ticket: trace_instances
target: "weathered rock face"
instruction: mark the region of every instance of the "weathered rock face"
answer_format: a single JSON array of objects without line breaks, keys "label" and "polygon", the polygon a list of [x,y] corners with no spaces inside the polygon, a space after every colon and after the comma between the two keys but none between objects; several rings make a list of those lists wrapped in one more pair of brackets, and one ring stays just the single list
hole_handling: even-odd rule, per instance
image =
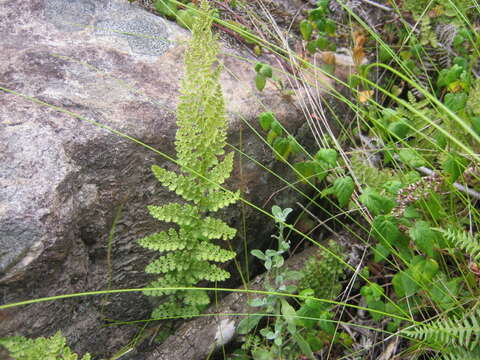
[{"label": "weathered rock face", "polygon": [[[152,255],[136,245],[134,240],[165,227],[147,215],[146,205],[168,203],[174,197],[156,182],[149,169],[152,164],[174,168],[156,153],[109,131],[105,127],[124,133],[170,155],[174,155],[175,111],[178,84],[182,68],[182,47],[177,41],[189,36],[184,30],[125,1],[115,0],[0,0],[0,86],[17,93],[0,91],[0,285],[2,304],[33,298],[91,290],[142,287],[150,280],[142,270]],[[138,292],[114,296],[82,298],[49,302],[14,309],[1,314],[0,336],[16,333],[31,336],[47,336],[60,329],[76,351],[103,355],[110,354],[130,341],[137,331],[135,326],[102,327],[107,319],[123,321],[148,318],[151,308],[146,297]],[[252,64],[231,56],[235,51],[224,50],[222,60],[226,68],[221,79],[230,120],[230,141],[264,164],[271,161],[271,154],[244,124],[244,120],[253,123],[257,113],[272,108],[280,120],[293,129],[303,121],[301,111],[269,87],[261,95],[254,89]],[[237,154],[237,166],[229,186],[241,189],[245,197],[260,206],[282,183],[245,158],[239,167]],[[255,248],[267,235],[271,222],[246,206],[247,239]],[[224,211],[223,217],[232,225],[240,228],[241,216],[240,205]],[[242,249],[242,236],[238,236],[234,247]],[[116,230],[108,237],[117,213]],[[34,101],[17,94],[22,94],[38,99]]]}]

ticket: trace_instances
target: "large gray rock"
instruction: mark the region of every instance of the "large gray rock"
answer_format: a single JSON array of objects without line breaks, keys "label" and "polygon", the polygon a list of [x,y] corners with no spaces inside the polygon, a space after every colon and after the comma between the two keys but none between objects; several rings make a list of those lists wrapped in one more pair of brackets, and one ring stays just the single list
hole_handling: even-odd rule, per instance
[{"label": "large gray rock", "polygon": [[[0,92],[0,279],[1,303],[90,290],[142,287],[150,280],[142,270],[152,255],[136,245],[135,240],[167,226],[154,221],[147,213],[145,205],[165,203],[175,198],[156,182],[148,169],[153,164],[174,168],[158,154],[110,131],[107,127],[126,134],[170,155],[174,155],[173,142],[176,127],[174,113],[182,67],[182,47],[178,41],[188,36],[186,31],[125,1],[109,0],[0,0],[0,86],[13,92]],[[148,318],[151,308],[148,299],[139,292],[122,295],[73,299],[41,303],[1,313],[0,336],[18,334],[33,336],[47,336],[61,329],[76,351],[107,355],[127,344],[137,332],[137,327],[128,325],[103,327],[107,319],[124,321]],[[292,129],[304,121],[294,102],[285,100],[270,86],[261,94],[254,90],[252,64],[230,55],[238,54],[233,50],[223,49],[222,60],[226,68],[221,79],[229,115],[231,144],[242,145],[243,151],[268,166],[273,164],[270,152],[243,122],[253,123],[257,114],[266,109],[273,109],[280,121]],[[241,189],[245,197],[260,206],[282,183],[253,163],[244,158],[240,168],[237,155],[235,172],[228,186]],[[246,240],[253,248],[268,240],[271,221],[245,206],[247,226]],[[233,206],[222,215],[231,225],[241,228],[241,206]],[[240,251],[243,239],[241,232],[232,246]],[[118,222],[110,239],[109,232],[117,212]]]}]

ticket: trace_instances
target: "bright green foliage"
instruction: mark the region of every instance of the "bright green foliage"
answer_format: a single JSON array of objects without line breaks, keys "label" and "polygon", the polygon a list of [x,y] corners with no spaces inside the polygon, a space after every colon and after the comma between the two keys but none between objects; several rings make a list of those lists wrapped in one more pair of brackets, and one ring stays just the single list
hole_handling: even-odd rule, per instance
[{"label": "bright green foliage", "polygon": [[454,349],[454,347],[462,347],[465,351],[478,353],[480,349],[480,337],[477,336],[480,332],[480,326],[479,322],[480,316],[480,310],[477,311],[463,318],[453,318],[441,319],[420,325],[412,329],[401,330],[404,335],[426,342],[434,346],[440,346]]},{"label": "bright green foliage", "polygon": [[[57,333],[49,338],[40,337],[35,339],[31,339],[19,336],[16,336],[0,339],[0,345],[6,348],[9,352],[10,357],[16,360],[78,360],[78,355],[72,352],[66,344],[66,340],[59,331]],[[91,358],[87,352],[80,360],[90,360]]]},{"label": "bright green foliage", "polygon": [[[313,256],[308,259],[302,271],[302,278],[298,286],[303,289],[310,288],[314,290],[315,297],[322,299],[331,299],[337,296],[341,289],[341,285],[340,281],[344,278],[345,267],[338,259],[328,252],[324,251],[318,256]],[[338,256],[342,258],[342,247],[336,242],[332,240],[327,242],[329,249]]]},{"label": "bright green foliage", "polygon": [[332,190],[333,194],[337,197],[340,207],[343,207],[348,204],[349,201],[354,190],[354,184],[353,179],[349,176],[346,177],[338,178],[333,182],[333,186]]},{"label": "bright green foliage", "polygon": [[[214,66],[217,58],[218,46],[211,32],[211,14],[207,1],[203,1],[201,6],[202,14],[194,18],[192,39],[185,54],[185,70],[180,89],[181,95],[177,110],[177,119],[178,129],[175,142],[180,173],[169,171],[156,166],[152,167],[153,173],[160,183],[189,202],[184,204],[172,203],[161,206],[148,206],[149,212],[157,220],[177,223],[178,228],[153,234],[137,241],[141,246],[162,253],[147,266],[145,272],[162,276],[150,284],[151,287],[192,287],[200,281],[223,281],[229,277],[229,273],[211,262],[221,263],[232,259],[236,254],[209,241],[213,239],[229,240],[235,236],[236,231],[221,220],[205,215],[234,203],[240,194],[224,191],[220,186],[231,174],[233,163],[233,153],[225,154],[224,148],[226,144],[226,123],[223,97],[219,82],[220,68]],[[167,301],[155,309],[152,317],[173,316],[190,316],[199,313],[200,308],[208,304],[209,299],[206,293],[198,291],[151,290],[146,292],[147,295],[156,296],[166,294],[173,294]]]},{"label": "bright green foliage", "polygon": [[382,185],[389,181],[397,179],[394,173],[391,169],[379,169],[372,166],[368,164],[362,153],[360,154],[356,153],[351,156],[350,161],[350,165],[354,174],[356,178],[362,185],[366,185],[375,189],[379,189]]},{"label": "bright green foliage", "polygon": [[474,261],[480,262],[480,242],[477,237],[473,236],[467,232],[459,230],[451,229],[439,229],[453,248],[461,248],[471,256]]}]

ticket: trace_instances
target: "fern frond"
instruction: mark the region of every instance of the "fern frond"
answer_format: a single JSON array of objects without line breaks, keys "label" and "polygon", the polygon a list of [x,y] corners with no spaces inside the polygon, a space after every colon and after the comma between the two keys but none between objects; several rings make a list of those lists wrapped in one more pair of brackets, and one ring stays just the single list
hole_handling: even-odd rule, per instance
[{"label": "fern frond", "polygon": [[198,306],[192,305],[186,305],[182,303],[182,299],[176,299],[174,298],[156,307],[152,313],[152,318],[156,319],[169,318],[187,318],[195,316],[199,314]]},{"label": "fern frond", "polygon": [[184,229],[180,229],[180,234],[175,229],[171,228],[166,232],[161,232],[153,234],[137,240],[138,244],[143,247],[151,250],[162,251],[184,250],[189,242],[188,233]]},{"label": "fern frond", "polygon": [[147,207],[151,216],[159,220],[167,222],[174,222],[181,226],[192,226],[198,222],[198,208],[188,204],[184,204],[171,203],[161,206],[149,206]]},{"label": "fern frond", "polygon": [[210,184],[205,184],[207,189],[209,187],[215,188],[217,184],[219,185],[223,184],[230,174],[233,168],[233,153],[228,153],[223,160],[219,162],[219,163],[212,167],[208,174],[208,179],[210,180]]},{"label": "fern frond", "polygon": [[176,251],[178,252],[165,254],[148,264],[144,271],[147,273],[154,274],[171,272],[175,270],[178,271],[184,271],[190,269],[191,262],[187,253],[182,251]]},{"label": "fern frond", "polygon": [[464,349],[460,347],[456,347],[456,348],[449,349],[449,351],[448,352],[443,354],[443,359],[446,360],[476,360],[480,359],[480,347],[477,347],[472,350],[470,350]]},{"label": "fern frond", "polygon": [[[78,355],[71,352],[70,348],[67,346],[65,337],[62,336],[60,332],[58,332],[49,338],[40,337],[35,339],[31,339],[19,336],[0,338],[0,345],[7,349],[11,358],[17,360],[38,360],[51,359],[74,360],[78,360]],[[91,356],[87,353],[82,358],[82,360],[90,360]]]},{"label": "fern frond", "polygon": [[480,326],[478,320],[480,317],[480,310],[477,310],[476,312],[464,318],[442,319],[418,326],[410,330],[402,330],[403,334],[415,339],[423,341],[432,344],[436,344],[444,346],[462,346],[468,350],[472,350],[479,346],[480,336],[477,335],[480,333]]},{"label": "fern frond", "polygon": [[227,206],[236,202],[240,197],[240,193],[239,191],[231,193],[223,190],[219,190],[215,192],[211,192],[203,205],[210,211],[216,211]]},{"label": "fern frond", "polygon": [[188,305],[199,306],[208,305],[210,301],[210,300],[206,291],[200,291],[194,290],[196,291],[186,291],[183,295],[183,299],[184,303]]},{"label": "fern frond", "polygon": [[212,282],[219,281],[227,280],[230,276],[229,272],[222,269],[215,265],[205,262],[198,266],[195,270],[195,276],[200,280],[207,280]]},{"label": "fern frond", "polygon": [[225,240],[231,239],[236,235],[236,230],[228,225],[224,222],[222,220],[210,217],[207,217],[202,220],[198,230],[202,236],[207,237],[205,238],[213,239],[217,238]]},{"label": "fern frond", "polygon": [[450,243],[455,247],[461,248],[463,250],[476,262],[480,262],[480,242],[478,238],[465,231],[457,229],[439,229],[443,234],[449,243]]},{"label": "fern frond", "polygon": [[176,134],[175,143],[179,168],[178,174],[152,165],[153,173],[160,183],[192,204],[184,204],[172,203],[161,206],[149,206],[148,210],[153,217],[161,221],[172,222],[178,224],[178,230],[173,229],[148,236],[138,241],[141,246],[164,253],[148,265],[144,271],[163,275],[149,285],[156,290],[145,290],[145,294],[155,296],[174,294],[172,298],[155,309],[153,313],[154,317],[174,316],[187,317],[198,314],[200,308],[209,303],[208,296],[204,293],[176,290],[166,290],[161,288],[191,287],[202,280],[215,281],[226,280],[230,273],[208,262],[224,262],[233,258],[235,253],[210,243],[210,239],[232,239],[237,232],[221,220],[206,216],[208,212],[217,210],[233,203],[239,198],[239,192],[231,193],[223,190],[220,185],[229,177],[233,167],[233,153],[225,154],[227,134],[227,125],[224,101],[219,79],[221,67],[216,64],[219,47],[211,30],[213,14],[207,0],[202,0],[199,14],[195,16],[192,31],[192,38],[186,50],[184,58],[184,74],[180,86],[180,97],[176,112],[178,129]]},{"label": "fern frond", "polygon": [[236,254],[235,252],[221,248],[221,247],[211,243],[204,242],[199,245],[197,250],[194,255],[195,258],[199,260],[206,261],[225,262],[230,260],[234,258]]},{"label": "fern frond", "polygon": [[[188,177],[166,170],[155,165],[152,166],[152,171],[159,182],[170,190],[175,192],[186,200],[191,201],[198,203],[202,198],[202,194],[201,189],[197,186],[193,186],[192,181],[193,183],[192,176]],[[194,179],[197,177],[193,177]]]}]

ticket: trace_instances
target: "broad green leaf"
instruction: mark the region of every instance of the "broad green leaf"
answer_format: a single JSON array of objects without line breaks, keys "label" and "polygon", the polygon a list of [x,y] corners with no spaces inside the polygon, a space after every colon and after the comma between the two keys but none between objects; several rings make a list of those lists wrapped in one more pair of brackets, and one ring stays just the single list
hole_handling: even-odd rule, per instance
[{"label": "broad green leaf", "polygon": [[365,297],[370,297],[374,300],[380,300],[383,294],[384,294],[384,290],[381,286],[376,283],[370,283],[370,284],[363,286],[360,291],[360,294]]},{"label": "broad green leaf", "polygon": [[425,286],[429,286],[429,284],[438,272],[439,268],[439,264],[432,258],[426,259],[420,256],[416,257],[421,259],[415,265],[410,268],[412,276],[415,280],[425,285]]},{"label": "broad green leaf", "polygon": [[343,207],[348,204],[349,201],[354,190],[354,183],[351,177],[347,176],[347,177],[338,178],[334,181],[332,189],[333,190],[333,194],[337,197],[340,207]]},{"label": "broad green leaf", "polygon": [[177,12],[177,5],[175,4],[170,0],[156,0],[154,4],[155,10],[159,12],[161,14],[165,16],[171,17],[175,17],[175,16]]},{"label": "broad green leaf", "polygon": [[293,333],[291,333],[293,339],[299,347],[302,352],[302,355],[306,356],[308,359],[315,360],[315,358],[310,347],[309,343],[297,332]]},{"label": "broad green leaf", "polygon": [[328,334],[330,335],[334,335],[336,331],[336,326],[330,321],[328,321],[332,319],[332,315],[328,310],[324,310],[318,318],[318,323],[320,328]]},{"label": "broad green leaf", "polygon": [[266,85],[266,78],[262,75],[259,73],[257,73],[255,79],[255,84],[258,91],[263,91]]},{"label": "broad green leaf", "polygon": [[328,48],[329,44],[329,42],[327,38],[323,36],[318,36],[316,40],[316,47],[322,51],[326,50]]},{"label": "broad green leaf", "polygon": [[372,230],[375,236],[385,247],[389,248],[388,245],[393,246],[395,245],[401,234],[395,222],[395,218],[393,216],[383,215],[379,215],[374,218],[372,225]]},{"label": "broad green leaf", "polygon": [[371,316],[374,321],[378,321],[382,319],[384,315],[378,313],[377,311],[385,312],[385,304],[383,301],[379,300],[373,300],[368,303],[367,304],[369,309],[373,310],[377,310],[375,311],[369,311],[369,312]]},{"label": "broad green leaf", "polygon": [[266,259],[265,255],[261,250],[255,249],[253,250],[251,250],[251,254],[259,259],[264,261]]},{"label": "broad green leaf", "polygon": [[395,207],[396,203],[392,198],[381,195],[372,188],[367,188],[359,197],[360,202],[367,207],[368,210],[374,215],[387,214]]},{"label": "broad green leaf", "polygon": [[312,54],[315,53],[315,52],[317,48],[317,44],[316,40],[312,40],[308,42],[307,41],[306,47],[307,51]]},{"label": "broad green leaf", "polygon": [[282,297],[281,302],[281,312],[285,319],[288,324],[295,324],[296,312],[294,308],[284,299]]},{"label": "broad green leaf", "polygon": [[321,33],[323,33],[325,31],[326,25],[326,18],[323,17],[316,20],[314,20],[314,22],[318,31]]},{"label": "broad green leaf", "polygon": [[323,19],[326,13],[326,9],[322,7],[317,7],[317,8],[310,11],[309,14],[309,18],[315,21],[318,20]]},{"label": "broad green leaf", "polygon": [[293,154],[300,153],[302,150],[301,146],[298,143],[293,136],[289,135],[287,138],[290,144],[290,147],[291,151]]},{"label": "broad green leaf", "polygon": [[277,120],[273,119],[275,120],[271,123],[271,130],[278,134],[276,135],[281,135],[283,132],[283,130],[280,124]]},{"label": "broad green leaf", "polygon": [[280,160],[285,161],[287,160],[291,150],[290,146],[290,142],[286,138],[280,137],[281,138],[276,138],[273,143],[273,147],[276,152],[276,158]]},{"label": "broad green leaf", "polygon": [[244,318],[240,321],[237,327],[237,333],[243,335],[249,333],[256,327],[259,322],[263,317],[262,315],[254,314],[250,314]]},{"label": "broad green leaf", "polygon": [[385,182],[382,186],[382,188],[386,190],[389,194],[393,195],[397,195],[398,191],[403,187],[403,185],[400,181],[396,180],[392,180]]},{"label": "broad green leaf", "polygon": [[410,130],[410,128],[406,121],[402,119],[402,120],[395,121],[389,124],[388,127],[389,132],[390,132],[397,137],[401,139],[403,139],[409,134]]},{"label": "broad green leaf", "polygon": [[460,286],[463,281],[462,277],[457,277],[449,281],[448,282],[445,273],[441,273],[436,277],[436,281],[428,288],[428,292],[432,299],[438,306],[444,310],[447,310],[455,306],[457,297],[460,289]]},{"label": "broad green leaf", "polygon": [[279,136],[279,134],[273,130],[270,130],[267,135],[266,139],[267,143],[271,145],[275,139]]},{"label": "broad green leaf", "polygon": [[409,271],[403,271],[396,273],[392,279],[393,288],[398,299],[415,294],[419,286],[413,279]]},{"label": "broad green leaf", "polygon": [[318,336],[316,336],[313,334],[307,333],[306,341],[307,341],[310,347],[313,352],[317,352],[321,350],[322,349],[324,345],[323,343]]},{"label": "broad green leaf", "polygon": [[252,355],[254,360],[275,360],[274,356],[268,350],[260,348],[255,349],[257,350],[252,351]]},{"label": "broad green leaf", "polygon": [[[299,318],[296,319],[296,323],[300,325],[310,329],[314,327],[317,322],[317,320],[321,314],[325,309],[326,305],[320,301],[313,299],[307,299],[305,303],[300,308],[296,313]],[[308,289],[312,292],[308,295],[303,296],[313,296],[314,294],[312,289]],[[309,319],[303,319],[300,317],[311,318]]]},{"label": "broad green leaf", "polygon": [[409,234],[418,248],[422,252],[430,257],[434,257],[434,248],[436,245],[436,238],[440,235],[433,230],[431,228],[427,222],[423,221],[417,221],[414,226],[410,229]]},{"label": "broad green leaf", "polygon": [[314,158],[317,160],[325,162],[331,167],[335,167],[337,162],[337,157],[338,155],[336,150],[334,149],[322,148],[324,149],[320,149],[315,155]]},{"label": "broad green leaf", "polygon": [[463,110],[464,110],[466,103],[468,99],[468,95],[463,92],[459,92],[461,93],[449,93],[445,95],[444,102],[445,106],[449,108],[451,111],[455,112],[459,112]]},{"label": "broad green leaf", "polygon": [[[312,177],[316,174],[317,174],[317,170],[319,169],[318,165],[315,162],[311,161],[307,161],[303,162],[298,162],[293,165],[297,172],[303,176],[303,177],[311,182],[313,181]],[[299,176],[300,180],[305,183],[306,181]]]},{"label": "broad green leaf", "polygon": [[374,258],[374,262],[378,263],[387,259],[391,252],[391,247],[382,245],[383,244],[379,243],[373,249]]},{"label": "broad green leaf", "polygon": [[333,36],[335,33],[336,27],[335,23],[331,20],[330,19],[326,19],[325,26],[325,31],[328,35]]},{"label": "broad green leaf", "polygon": [[306,41],[308,41],[309,40],[313,30],[313,25],[312,27],[311,22],[305,19],[301,21],[299,25],[299,29],[303,39]]},{"label": "broad green leaf", "polygon": [[473,129],[477,135],[480,135],[480,116],[474,116],[476,117],[471,117],[470,119],[472,126]]},{"label": "broad green leaf", "polygon": [[458,178],[465,170],[467,166],[467,160],[455,153],[450,153],[447,158],[442,165],[443,170],[449,175],[449,179],[448,179],[450,183],[454,183]]},{"label": "broad green leaf", "polygon": [[451,83],[458,79],[463,71],[462,67],[456,64],[451,67],[451,68],[447,69],[444,69],[440,71],[437,81],[437,87],[441,88],[447,86]]},{"label": "broad green leaf", "polygon": [[405,148],[400,150],[398,154],[400,158],[400,159],[403,163],[412,167],[418,167],[426,165],[426,162],[424,158],[415,150],[411,148]]},{"label": "broad green leaf", "polygon": [[261,127],[264,131],[268,131],[270,128],[275,119],[274,114],[271,112],[262,112],[258,117],[258,121]]},{"label": "broad green leaf", "polygon": [[270,65],[264,64],[263,63],[258,72],[258,73],[266,77],[266,78],[270,78],[273,76],[272,67],[271,69]]}]

